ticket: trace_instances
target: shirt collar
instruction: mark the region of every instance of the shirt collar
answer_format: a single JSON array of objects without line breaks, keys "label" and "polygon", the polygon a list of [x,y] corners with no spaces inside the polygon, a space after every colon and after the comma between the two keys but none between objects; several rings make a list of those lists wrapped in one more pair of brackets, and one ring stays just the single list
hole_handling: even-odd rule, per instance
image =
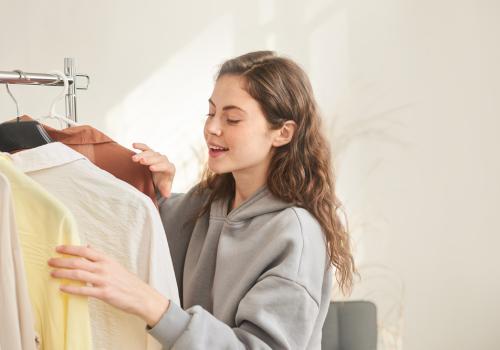
[{"label": "shirt collar", "polygon": [[[59,142],[62,142],[67,145],[79,145],[98,144],[105,143],[114,142],[112,139],[100,131],[88,125],[83,125],[75,126],[59,130],[46,125],[42,124],[43,127],[52,139]],[[27,115],[20,116],[20,121],[30,121],[34,119]]]},{"label": "shirt collar", "polygon": [[49,127],[50,126],[42,125],[52,139],[62,142],[67,145],[77,145],[100,144],[105,143],[114,142],[111,138],[106,135],[98,130],[88,125],[75,126],[68,128],[60,130]]},{"label": "shirt collar", "polygon": [[17,168],[26,173],[32,172],[59,166],[81,159],[86,159],[83,155],[77,152],[65,145],[59,142],[53,142],[35,148],[21,151],[10,155],[10,157]]}]

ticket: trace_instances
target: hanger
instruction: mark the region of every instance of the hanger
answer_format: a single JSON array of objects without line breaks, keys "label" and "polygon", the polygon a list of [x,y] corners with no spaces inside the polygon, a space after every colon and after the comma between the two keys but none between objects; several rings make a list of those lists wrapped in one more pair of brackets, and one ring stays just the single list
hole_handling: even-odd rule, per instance
[{"label": "hanger", "polygon": [[58,96],[54,99],[49,112],[49,115],[38,118],[37,121],[41,121],[45,119],[57,119],[60,123],[59,125],[62,130],[63,127],[61,122],[65,122],[69,126],[78,126],[81,125],[72,120],[64,116],[57,114],[55,109],[57,104],[64,99],[66,94],[68,90],[69,84],[68,77],[63,73],[59,71],[53,71],[49,73],[52,74],[57,75],[60,80],[63,80],[64,84],[64,88],[63,89]]},{"label": "hanger", "polygon": [[[17,116],[16,120],[7,122],[0,124],[0,151],[7,152],[33,148],[52,142],[50,137],[38,121],[20,121],[20,112],[18,100],[13,95],[7,83],[6,88],[9,95],[15,103]],[[19,77],[28,80],[22,71],[17,70]]]},{"label": "hanger", "polygon": [[[10,84],[6,83],[6,89],[9,95],[14,102],[16,106],[16,113],[17,121],[19,122],[20,115],[20,111],[19,104],[17,100],[12,93],[9,87],[9,85]],[[20,75],[20,77],[22,77],[21,73],[19,73]]]}]

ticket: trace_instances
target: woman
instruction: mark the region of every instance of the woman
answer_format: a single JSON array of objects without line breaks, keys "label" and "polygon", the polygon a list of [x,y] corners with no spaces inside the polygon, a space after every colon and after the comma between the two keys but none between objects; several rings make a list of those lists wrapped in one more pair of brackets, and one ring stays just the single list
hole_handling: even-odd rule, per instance
[{"label": "woman", "polygon": [[176,168],[164,156],[153,151],[143,144],[133,144],[141,152],[132,158],[151,169],[156,186],[163,196],[160,202],[160,210],[170,247],[183,307],[173,303],[104,255],[89,247],[63,246],[57,248],[57,252],[76,256],[49,260],[53,277],[84,281],[84,286],[60,286],[64,292],[98,298],[120,309],[135,314],[145,320],[151,334],[167,348],[232,349],[320,349],[322,327],[331,298],[333,267],[341,289],[347,292],[351,287],[354,268],[348,234],[337,215],[339,204],[336,198],[328,145],[321,133],[319,115],[309,80],[303,70],[290,59],[279,57],[272,52],[263,51],[251,53],[226,61],[221,67],[210,99],[204,134],[209,151],[208,165],[201,182],[185,195],[169,195]]}]

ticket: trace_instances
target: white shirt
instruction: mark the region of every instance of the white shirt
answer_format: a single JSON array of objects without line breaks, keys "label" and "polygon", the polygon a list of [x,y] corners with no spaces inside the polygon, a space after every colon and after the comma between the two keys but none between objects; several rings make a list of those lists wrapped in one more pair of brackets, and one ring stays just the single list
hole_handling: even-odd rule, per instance
[{"label": "white shirt", "polygon": [[31,303],[29,298],[22,256],[15,221],[11,195],[10,185],[7,178],[0,173],[0,273],[2,280],[0,287],[0,349],[19,350],[35,350],[35,340],[34,319],[31,309]]},{"label": "white shirt", "polygon": [[[82,155],[61,143],[55,142],[32,149],[19,152],[11,155],[14,164],[55,196],[71,210],[77,221],[83,244],[88,244],[111,257],[175,303],[179,304],[178,290],[168,244],[159,213],[150,199],[140,191],[96,166]],[[159,344],[148,338],[144,322],[135,316],[123,312],[96,299],[90,298],[89,306],[95,349],[122,349],[127,350],[159,348]]]}]

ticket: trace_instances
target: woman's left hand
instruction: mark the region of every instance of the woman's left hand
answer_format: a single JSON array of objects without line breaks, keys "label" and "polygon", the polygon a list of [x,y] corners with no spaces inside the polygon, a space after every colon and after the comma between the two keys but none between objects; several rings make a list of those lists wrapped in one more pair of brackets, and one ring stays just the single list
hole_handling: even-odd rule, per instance
[{"label": "woman's left hand", "polygon": [[67,293],[97,298],[117,308],[140,317],[151,327],[157,323],[169,305],[169,300],[129,271],[110,258],[88,246],[63,246],[55,248],[58,253],[70,255],[74,257],[61,257],[49,259],[48,265],[55,268],[51,273],[51,277],[80,281],[85,285],[61,285],[60,290]]}]

